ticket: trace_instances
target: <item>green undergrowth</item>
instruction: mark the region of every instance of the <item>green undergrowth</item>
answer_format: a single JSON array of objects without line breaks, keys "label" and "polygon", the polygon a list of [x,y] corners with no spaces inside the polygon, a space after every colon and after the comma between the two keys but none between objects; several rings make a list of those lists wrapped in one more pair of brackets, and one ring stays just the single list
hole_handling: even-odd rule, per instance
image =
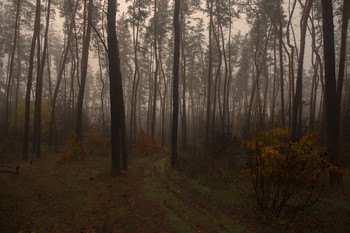
[{"label": "green undergrowth", "polygon": [[[168,218],[174,228],[174,232],[248,232],[242,225],[238,224],[239,221],[235,220],[234,216],[230,215],[229,211],[225,212],[225,208],[233,207],[233,202],[237,201],[236,196],[232,194],[232,190],[227,190],[227,192],[220,192],[202,184],[199,180],[191,179],[187,179],[183,173],[169,168],[170,160],[164,157],[154,162],[151,168],[146,171],[144,188],[147,194],[153,199],[157,199],[161,206],[168,215]],[[218,208],[218,204],[222,207],[224,210]]]},{"label": "green undergrowth", "polygon": [[[20,176],[4,173],[0,173],[0,183],[2,187],[0,194],[0,233],[16,232],[138,232],[145,227],[153,224],[154,228],[147,228],[148,232],[157,232],[157,225],[161,222],[169,225],[171,229],[164,227],[159,232],[292,232],[337,232],[341,233],[350,232],[350,176],[349,170],[344,170],[343,183],[341,187],[331,188],[321,195],[317,203],[291,218],[268,223],[253,217],[249,207],[249,201],[241,195],[241,184],[236,182],[214,184],[200,178],[191,178],[184,172],[175,170],[170,168],[170,158],[161,153],[145,156],[130,156],[128,172],[117,178],[111,176],[110,158],[102,157],[88,157],[82,161],[70,161],[64,164],[56,164],[57,153],[45,152],[42,159],[34,160],[32,165],[28,162],[21,162]],[[0,164],[0,169],[16,168],[17,163],[11,164]],[[134,224],[142,220],[139,226]],[[142,215],[145,208],[147,212]]]}]

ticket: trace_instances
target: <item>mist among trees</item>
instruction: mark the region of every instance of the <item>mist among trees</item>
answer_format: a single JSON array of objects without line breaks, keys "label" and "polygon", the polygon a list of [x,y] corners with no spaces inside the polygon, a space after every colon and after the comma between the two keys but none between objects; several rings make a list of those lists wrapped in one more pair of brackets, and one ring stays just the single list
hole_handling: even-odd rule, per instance
[{"label": "mist among trees", "polygon": [[[107,186],[116,193],[118,204],[125,214],[136,210],[140,225],[129,224],[134,220],[110,209],[99,212],[98,208],[110,202],[100,198],[93,215],[86,214],[86,218],[69,215],[75,222],[70,225],[61,218],[55,226],[47,220],[42,223],[26,220],[15,211],[6,217],[8,224],[0,224],[4,232],[32,231],[49,232],[65,229],[74,232],[84,225],[82,232],[129,232],[188,232],[192,231],[217,232],[272,232],[302,230],[308,232],[342,232],[349,229],[349,200],[350,131],[349,26],[350,2],[346,0],[206,0],[128,0],[124,1],[110,0],[9,0],[0,3],[0,173],[0,177],[8,189],[0,204],[9,213],[14,200],[24,198],[18,193],[10,192],[11,187],[26,187],[33,181],[37,171],[51,185],[50,177],[66,177],[60,183],[52,186],[68,190],[69,177],[75,177],[75,189],[94,197],[112,195],[102,189],[97,193],[91,193],[89,187],[78,186],[85,182],[97,182],[96,187]],[[163,203],[156,207],[157,216],[151,219],[148,214],[140,213],[139,205],[150,212],[153,205],[141,204],[148,202]],[[321,210],[320,222],[337,221],[334,228],[317,225],[316,209]],[[325,204],[333,197],[344,216]],[[88,218],[97,220],[96,226],[81,221]],[[133,200],[130,209],[123,209],[128,203],[123,198]],[[260,221],[280,222],[264,226]],[[78,197],[68,196],[71,202],[77,203]],[[41,196],[48,195],[47,191],[35,191]],[[76,208],[91,213],[83,205]],[[62,205],[56,193],[51,195]],[[118,224],[113,219],[124,219]],[[107,217],[97,221],[99,215]]]}]

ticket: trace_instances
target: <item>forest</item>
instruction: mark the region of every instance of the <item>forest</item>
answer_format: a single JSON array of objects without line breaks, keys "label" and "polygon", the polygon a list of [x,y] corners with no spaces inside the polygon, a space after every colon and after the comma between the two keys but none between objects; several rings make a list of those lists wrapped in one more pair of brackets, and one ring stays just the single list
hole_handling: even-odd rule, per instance
[{"label": "forest", "polygon": [[0,232],[262,232],[350,232],[350,45],[349,34],[350,0],[183,0],[1,0],[0,8]]}]

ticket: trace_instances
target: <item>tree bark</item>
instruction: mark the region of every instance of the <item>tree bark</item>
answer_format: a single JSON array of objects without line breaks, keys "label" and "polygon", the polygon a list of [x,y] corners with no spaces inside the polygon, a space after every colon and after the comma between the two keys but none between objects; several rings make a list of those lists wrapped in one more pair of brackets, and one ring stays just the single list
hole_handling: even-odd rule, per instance
[{"label": "tree bark", "polygon": [[83,42],[81,68],[81,85],[80,85],[78,98],[77,105],[77,112],[76,129],[75,129],[77,136],[77,140],[82,141],[83,135],[83,104],[85,88],[86,81],[87,75],[88,61],[90,44],[91,34],[92,14],[93,14],[92,10],[93,6],[93,0],[89,0],[88,7],[88,16],[87,23],[86,32],[83,37]]},{"label": "tree bark", "polygon": [[156,110],[157,102],[157,92],[158,86],[157,82],[158,76],[158,69],[159,65],[158,63],[157,44],[157,0],[154,0],[154,47],[155,67],[154,77],[153,92],[153,100],[152,111],[151,130],[151,134],[153,138],[155,134]]},{"label": "tree bark", "polygon": [[279,9],[278,17],[279,25],[279,32],[278,30],[279,38],[279,51],[280,75],[280,84],[281,104],[281,118],[282,128],[285,128],[285,118],[284,99],[284,77],[283,58],[283,52],[282,48],[283,40],[283,30],[282,15],[283,13],[281,9],[281,4],[280,0],[277,1],[277,6]]},{"label": "tree bark", "polygon": [[120,67],[120,61],[118,43],[116,32],[116,27],[115,23],[116,15],[116,0],[108,0],[107,24],[108,52],[109,66],[110,88],[110,97],[111,119],[111,140],[112,162],[112,173],[115,175],[121,175],[121,169],[127,170],[127,158],[125,142],[125,122],[122,83],[122,77]]},{"label": "tree bark", "polygon": [[34,60],[35,44],[38,37],[40,33],[40,20],[41,8],[41,4],[40,0],[36,0],[36,7],[35,20],[34,29],[31,46],[29,61],[28,77],[26,93],[25,106],[25,120],[23,145],[22,158],[24,160],[28,160],[28,147],[29,139],[30,109],[30,102],[33,76]]},{"label": "tree bark", "polygon": [[9,66],[10,66],[9,71],[9,75],[7,84],[6,97],[5,116],[5,128],[4,133],[6,138],[8,136],[9,120],[9,98],[11,90],[11,88],[10,90],[13,73],[13,70],[15,54],[17,44],[18,28],[20,13],[20,6],[21,0],[17,0],[17,6],[15,23],[14,32],[13,46],[12,50],[10,63]]},{"label": "tree bark", "polygon": [[[207,8],[209,9],[210,18],[209,27],[209,48],[208,55],[209,59],[208,64],[208,75],[207,94],[207,105],[206,124],[206,132],[205,143],[208,147],[209,142],[210,126],[210,119],[211,99],[211,92],[212,72],[212,37],[213,17],[213,0],[209,0],[208,0],[208,4]],[[209,6],[209,1],[210,1],[210,5]]]},{"label": "tree bark", "polygon": [[[324,50],[325,72],[325,110],[328,150],[329,150],[330,162],[337,166],[340,166],[339,151],[338,152],[340,117],[340,108],[343,80],[345,60],[346,42],[347,27],[349,16],[349,1],[344,1],[343,9],[341,46],[339,68],[338,85],[336,79],[334,37],[333,8],[331,0],[321,0],[322,7],[323,25]],[[339,174],[331,173],[331,183],[339,182],[340,180]]]},{"label": "tree bark", "polygon": [[41,118],[42,96],[42,91],[43,75],[44,71],[48,40],[48,32],[49,28],[50,12],[51,0],[48,0],[47,10],[46,25],[45,33],[44,38],[44,45],[39,74],[37,76],[36,90],[35,101],[34,120],[34,124],[35,128],[34,130],[35,134],[33,134],[33,148],[35,148],[35,151],[37,158],[41,158]]},{"label": "tree bark", "polygon": [[178,125],[178,116],[179,106],[178,102],[179,96],[178,86],[179,74],[180,47],[180,27],[179,20],[180,4],[180,0],[175,0],[174,20],[173,21],[175,34],[174,41],[174,49],[173,72],[173,108],[172,127],[171,150],[171,168],[175,168],[177,160],[177,145]]},{"label": "tree bark", "polygon": [[72,17],[69,30],[67,37],[67,42],[65,50],[63,53],[63,56],[62,61],[60,65],[60,70],[58,74],[57,81],[57,82],[52,100],[52,104],[50,122],[49,135],[48,146],[51,147],[52,143],[53,133],[55,121],[55,115],[56,101],[57,99],[61,81],[63,73],[65,69],[65,65],[71,43],[71,38],[73,30],[73,28],[75,24],[75,17],[79,3],[79,0],[77,0],[74,11]]},{"label": "tree bark", "polygon": [[[300,48],[298,60],[297,78],[297,82],[295,94],[293,104],[292,129],[292,139],[296,141],[297,138],[302,136],[301,128],[302,122],[301,123],[302,117],[302,86],[303,70],[304,56],[305,48],[306,32],[308,17],[309,16],[313,0],[307,0],[304,7],[302,16],[300,24],[301,35],[300,36]],[[298,123],[298,119],[299,117],[299,121]]]}]

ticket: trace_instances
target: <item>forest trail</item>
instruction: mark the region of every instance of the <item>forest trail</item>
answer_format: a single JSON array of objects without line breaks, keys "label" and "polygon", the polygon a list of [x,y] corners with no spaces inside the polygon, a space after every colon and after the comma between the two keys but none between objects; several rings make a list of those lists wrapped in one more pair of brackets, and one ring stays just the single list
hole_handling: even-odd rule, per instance
[{"label": "forest trail", "polygon": [[[0,232],[131,232],[251,232],[242,225],[242,216],[237,214],[233,208],[220,208],[205,198],[209,191],[204,187],[193,183],[180,172],[170,169],[169,155],[155,155],[147,157],[135,157],[131,159],[128,172],[117,178],[110,176],[110,158],[90,157],[82,161],[72,161],[65,164],[59,164],[55,162],[58,156],[56,153],[46,153],[42,159],[34,161],[32,165],[22,162],[19,177],[9,174],[0,174],[0,181],[2,188],[0,193]],[[0,168],[3,168],[4,164],[0,164]],[[16,165],[10,163],[9,167]]]}]

